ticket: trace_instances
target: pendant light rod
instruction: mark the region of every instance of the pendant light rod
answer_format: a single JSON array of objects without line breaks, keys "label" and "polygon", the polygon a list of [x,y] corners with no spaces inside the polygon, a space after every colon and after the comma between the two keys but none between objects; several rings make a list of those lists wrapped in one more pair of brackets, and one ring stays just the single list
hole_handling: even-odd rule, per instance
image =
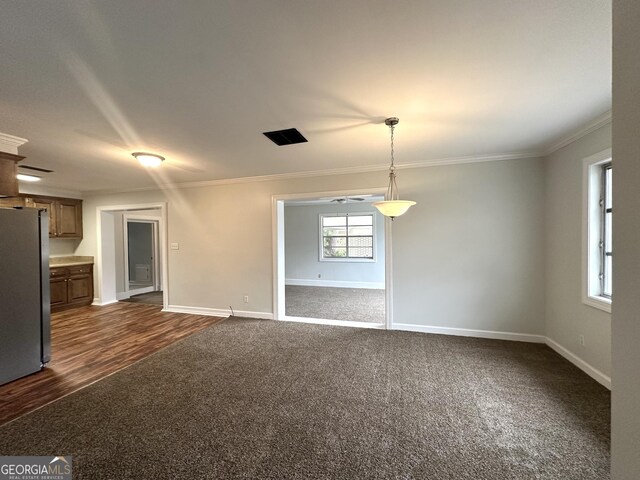
[{"label": "pendant light rod", "polygon": [[404,214],[411,206],[417,203],[413,201],[404,201],[399,199],[399,193],[397,185],[395,170],[394,147],[394,128],[399,122],[398,117],[390,117],[385,120],[385,124],[390,128],[391,148],[391,161],[389,169],[389,184],[385,201],[374,202],[372,205],[378,209],[383,215],[389,217],[393,220],[397,216]]}]

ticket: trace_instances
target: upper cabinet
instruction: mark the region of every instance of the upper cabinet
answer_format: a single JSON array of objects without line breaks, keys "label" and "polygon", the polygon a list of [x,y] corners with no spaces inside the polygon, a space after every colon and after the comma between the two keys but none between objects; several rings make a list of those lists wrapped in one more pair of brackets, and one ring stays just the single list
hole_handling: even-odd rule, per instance
[{"label": "upper cabinet", "polygon": [[0,198],[0,207],[16,207],[37,208],[46,210],[49,214],[49,238],[69,238],[82,239],[83,235],[82,216],[82,200],[66,198],[43,196],[33,196],[29,194],[21,194],[20,196],[4,198]]},{"label": "upper cabinet", "polygon": [[26,197],[26,207],[46,209],[49,214],[49,236],[52,238],[71,238],[82,239],[83,234],[82,221],[82,200],[56,197]]}]

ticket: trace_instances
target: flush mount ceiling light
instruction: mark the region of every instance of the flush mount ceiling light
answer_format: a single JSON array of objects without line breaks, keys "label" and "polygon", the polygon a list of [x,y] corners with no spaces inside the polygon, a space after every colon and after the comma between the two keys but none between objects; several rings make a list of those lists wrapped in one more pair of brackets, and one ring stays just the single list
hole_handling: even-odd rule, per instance
[{"label": "flush mount ceiling light", "polygon": [[165,159],[165,158],[159,155],[151,153],[141,152],[135,152],[131,154],[144,166],[147,167],[151,167],[151,168],[159,166]]},{"label": "flush mount ceiling light", "polygon": [[410,207],[416,204],[416,201],[400,200],[396,180],[394,160],[394,129],[400,120],[396,117],[390,117],[385,120],[385,124],[390,127],[391,147],[391,163],[389,169],[389,184],[386,196],[386,200],[372,203],[372,205],[378,209],[382,215],[389,217],[393,220],[394,218],[402,215],[407,212]]},{"label": "flush mount ceiling light", "polygon": [[33,175],[21,174],[17,174],[16,177],[18,180],[28,182],[36,182],[41,181],[41,177]]}]

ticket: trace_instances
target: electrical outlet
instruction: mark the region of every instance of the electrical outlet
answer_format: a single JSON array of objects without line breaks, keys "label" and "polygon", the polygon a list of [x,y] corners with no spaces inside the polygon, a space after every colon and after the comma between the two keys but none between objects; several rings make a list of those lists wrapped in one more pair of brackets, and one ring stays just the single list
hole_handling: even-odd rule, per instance
[{"label": "electrical outlet", "polygon": [[246,294],[243,298],[244,303],[249,303],[249,296],[247,295]]},{"label": "electrical outlet", "polygon": [[580,346],[585,346],[585,340],[584,335],[580,334],[578,337],[579,342]]}]

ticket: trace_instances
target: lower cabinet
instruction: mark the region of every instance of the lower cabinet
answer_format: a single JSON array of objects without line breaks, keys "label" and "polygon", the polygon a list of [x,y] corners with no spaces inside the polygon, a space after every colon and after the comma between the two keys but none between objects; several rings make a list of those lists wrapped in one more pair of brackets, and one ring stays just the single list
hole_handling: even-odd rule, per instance
[{"label": "lower cabinet", "polygon": [[78,306],[88,305],[92,303],[93,299],[93,265],[78,265],[50,268],[50,285],[51,311],[54,312]]}]

